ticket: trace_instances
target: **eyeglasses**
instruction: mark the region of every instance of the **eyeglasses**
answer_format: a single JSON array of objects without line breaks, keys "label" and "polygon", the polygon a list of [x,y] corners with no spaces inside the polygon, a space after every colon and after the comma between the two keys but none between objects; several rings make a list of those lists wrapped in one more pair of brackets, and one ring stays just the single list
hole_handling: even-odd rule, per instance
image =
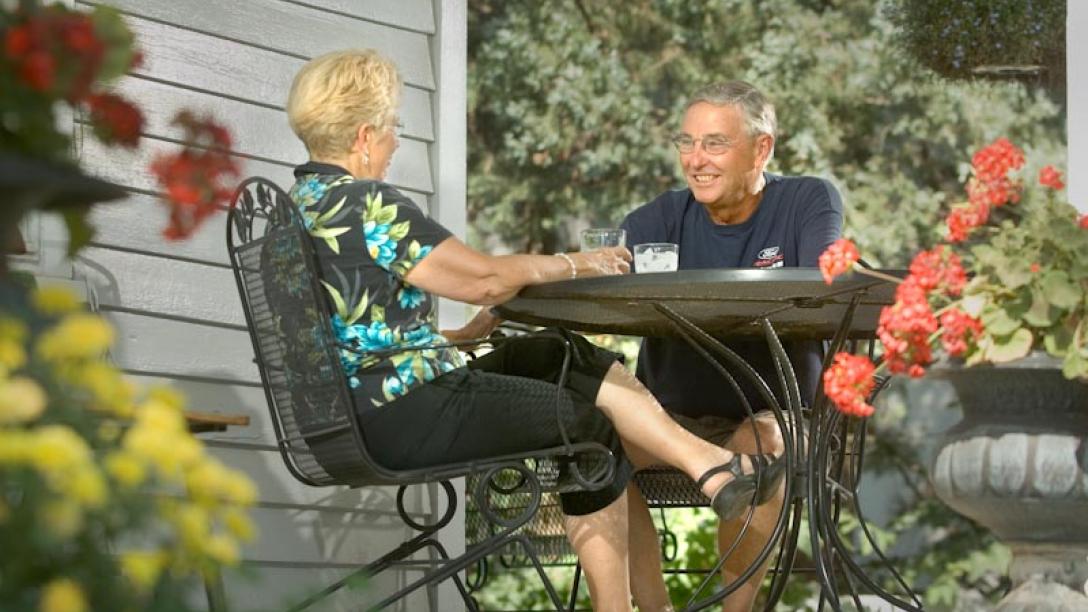
[{"label": "eyeglasses", "polygon": [[682,154],[689,154],[695,151],[696,143],[702,141],[702,147],[707,154],[716,155],[724,153],[731,147],[732,143],[729,139],[721,135],[711,135],[700,138],[693,138],[689,135],[685,134],[679,134],[674,136],[671,140],[678,152]]}]

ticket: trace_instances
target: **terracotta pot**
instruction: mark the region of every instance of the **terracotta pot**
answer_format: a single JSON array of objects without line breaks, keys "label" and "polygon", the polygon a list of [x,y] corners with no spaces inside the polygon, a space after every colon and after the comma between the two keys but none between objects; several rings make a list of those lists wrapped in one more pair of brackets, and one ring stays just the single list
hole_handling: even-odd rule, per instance
[{"label": "terracotta pot", "polygon": [[933,369],[934,374],[951,382],[963,408],[964,419],[945,433],[931,470],[931,479],[939,497],[954,510],[988,528],[1013,550],[1014,558],[1009,571],[1014,587],[996,610],[1088,610],[1088,386],[1084,381],[1064,379],[1057,360],[1038,352],[1006,365],[964,368],[947,365]]}]

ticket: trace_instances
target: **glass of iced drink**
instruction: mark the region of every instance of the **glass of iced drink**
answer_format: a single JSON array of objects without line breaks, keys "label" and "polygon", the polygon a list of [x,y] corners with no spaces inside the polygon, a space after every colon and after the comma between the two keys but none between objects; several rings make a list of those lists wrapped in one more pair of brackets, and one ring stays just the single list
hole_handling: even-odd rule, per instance
[{"label": "glass of iced drink", "polygon": [[672,243],[646,243],[635,245],[633,251],[635,272],[640,273],[677,271],[678,267],[679,245]]},{"label": "glass of iced drink", "polygon": [[592,228],[581,231],[581,251],[588,251],[608,247],[625,246],[626,233],[625,230],[617,228]]}]

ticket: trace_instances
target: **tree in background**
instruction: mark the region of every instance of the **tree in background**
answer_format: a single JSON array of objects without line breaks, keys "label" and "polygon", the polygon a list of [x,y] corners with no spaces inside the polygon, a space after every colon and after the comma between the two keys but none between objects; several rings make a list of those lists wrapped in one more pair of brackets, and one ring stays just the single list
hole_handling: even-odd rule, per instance
[{"label": "tree in background", "polygon": [[[1029,159],[1062,159],[1065,152],[1064,107],[1045,90],[1015,81],[945,80],[907,52],[910,39],[896,10],[911,3],[859,0],[630,0],[619,7],[603,0],[469,0],[469,240],[480,246],[524,252],[552,252],[576,247],[578,227],[616,224],[629,210],[667,189],[683,186],[668,137],[678,128],[687,94],[708,82],[736,78],[758,85],[776,104],[781,125],[770,172],[823,176],[835,182],[845,198],[847,234],[872,264],[905,267],[912,252],[935,245],[947,210],[967,177],[969,152],[1001,135],[1023,144]],[[865,480],[896,478],[898,495],[880,521],[879,539],[910,583],[922,589],[928,609],[972,609],[1002,593],[1007,552],[982,529],[947,509],[931,495],[923,467],[936,426],[911,416],[909,405],[947,405],[948,396],[913,380],[885,392],[886,407],[872,423]],[[714,548],[698,529],[689,537],[683,558],[687,566],[708,566]],[[787,595],[790,606],[801,609],[809,596],[796,581]],[[690,579],[673,577],[669,588],[677,598],[691,589]],[[505,592],[501,604],[509,608],[518,597]],[[955,418],[947,408],[926,411]],[[971,40],[958,37],[957,44],[970,46]]]}]

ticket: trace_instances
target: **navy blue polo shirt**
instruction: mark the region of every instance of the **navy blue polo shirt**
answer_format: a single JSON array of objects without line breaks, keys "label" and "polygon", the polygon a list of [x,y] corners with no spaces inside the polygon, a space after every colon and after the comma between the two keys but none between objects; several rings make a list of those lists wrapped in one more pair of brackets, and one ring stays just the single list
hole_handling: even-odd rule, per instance
[{"label": "navy blue polo shirt", "polygon": [[[735,225],[714,224],[704,206],[696,201],[690,189],[668,191],[630,213],[623,222],[628,246],[649,242],[670,242],[680,244],[679,269],[815,267],[820,254],[842,233],[843,207],[840,195],[831,182],[813,177],[786,177],[765,173],[766,183],[760,203],[750,219]],[[740,419],[747,415],[731,386],[710,364],[680,339],[645,338],[639,354],[637,376],[667,409],[691,416],[714,415]],[[803,401],[810,405],[816,389],[821,356],[819,343],[797,342],[786,346],[798,375]],[[758,370],[781,400],[775,368],[765,342],[761,340],[732,340],[724,342]],[[766,406],[753,387],[734,372],[744,393],[756,411]]]}]

